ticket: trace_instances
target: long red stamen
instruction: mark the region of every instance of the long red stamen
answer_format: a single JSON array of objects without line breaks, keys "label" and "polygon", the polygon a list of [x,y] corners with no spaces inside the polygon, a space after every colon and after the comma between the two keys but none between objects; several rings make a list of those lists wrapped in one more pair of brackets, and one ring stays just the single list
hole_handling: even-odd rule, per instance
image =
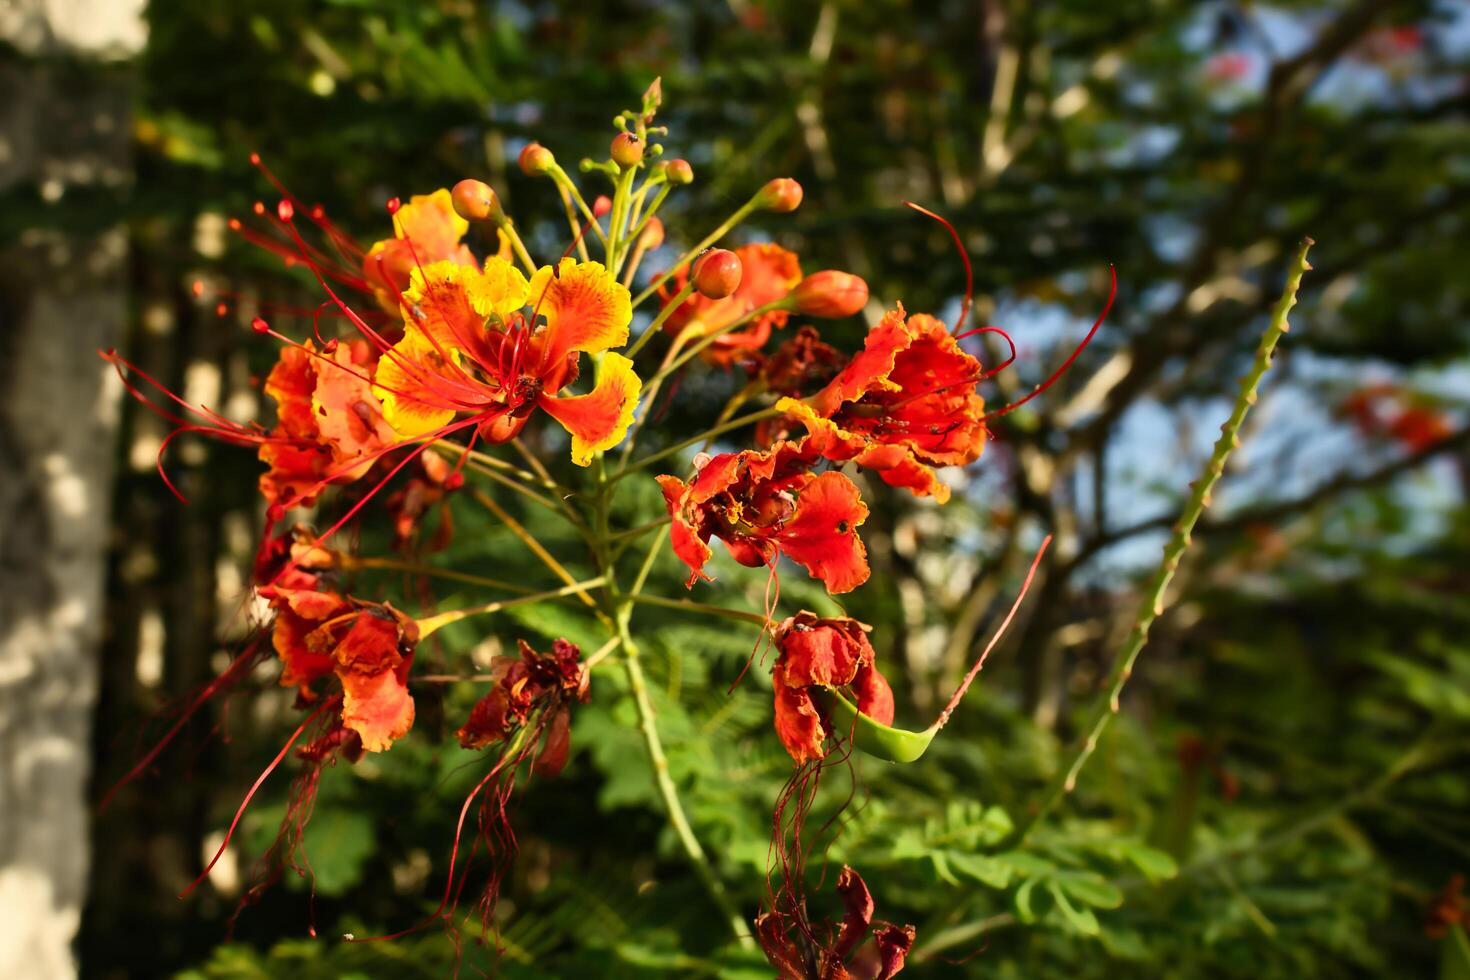
[{"label": "long red stamen", "polygon": [[208,877],[214,867],[223,855],[245,811],[256,793],[267,778],[284,760],[294,744],[311,723],[329,707],[333,707],[340,701],[340,697],[336,696],[325,700],[301,723],[275,757],[260,774],[252,785],[238,808],[221,844],[201,874],[178,897],[185,898],[198,888]]},{"label": "long red stamen", "polygon": [[951,236],[964,267],[966,284],[961,313],[952,329],[953,332],[958,332],[966,319],[971,308],[973,293],[973,273],[972,264],[962,240],[954,226],[946,219],[940,215],[911,201],[904,201],[905,206],[933,219],[943,225]]},{"label": "long red stamen", "polygon": [[1109,296],[1103,309],[1087,334],[1070,355],[1056,371],[1042,383],[1036,386],[1030,393],[1018,400],[997,410],[986,414],[983,419],[1003,416],[1025,404],[1048,388],[1061,377],[1088,345],[1102,325],[1111,309],[1117,293],[1117,280],[1115,266],[1109,265],[1111,282]]}]

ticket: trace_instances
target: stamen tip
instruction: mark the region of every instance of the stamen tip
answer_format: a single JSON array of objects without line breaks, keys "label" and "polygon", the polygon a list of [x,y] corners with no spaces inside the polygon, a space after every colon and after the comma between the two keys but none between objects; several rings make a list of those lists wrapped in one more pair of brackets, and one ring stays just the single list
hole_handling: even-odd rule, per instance
[{"label": "stamen tip", "polygon": [[401,200],[397,197],[393,197],[388,200],[386,204],[386,209],[390,215],[395,215],[399,210],[401,206]]},{"label": "stamen tip", "polygon": [[251,322],[251,327],[255,333],[263,335],[269,333],[270,327],[266,320],[260,317],[254,317]]},{"label": "stamen tip", "polygon": [[283,222],[290,223],[294,217],[294,207],[290,201],[284,198],[277,204],[277,213],[279,217]]}]

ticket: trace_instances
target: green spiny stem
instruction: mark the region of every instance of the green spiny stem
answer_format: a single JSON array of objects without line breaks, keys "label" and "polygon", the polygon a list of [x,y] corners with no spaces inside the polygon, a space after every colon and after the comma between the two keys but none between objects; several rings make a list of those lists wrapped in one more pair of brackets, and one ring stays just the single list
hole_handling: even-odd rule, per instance
[{"label": "green spiny stem", "polygon": [[1166,606],[1166,592],[1190,543],[1193,528],[1210,500],[1211,491],[1222,474],[1229,455],[1237,445],[1240,426],[1256,400],[1259,382],[1271,365],[1273,352],[1280,338],[1289,330],[1288,315],[1294,305],[1303,275],[1310,267],[1306,256],[1314,241],[1306,238],[1298,250],[1283,293],[1257,349],[1252,368],[1242,380],[1233,411],[1221,430],[1221,435],[1176,524],[1156,572],[1136,614],[1134,625],[1109,677],[1106,698],[1097,706],[1071,761],[1049,784],[1039,804],[1002,847],[1018,847],[1075,786],[1079,774],[1097,747],[1098,741],[1120,708],[1121,693],[1131,675],[1138,656],[1147,641],[1150,627]]}]

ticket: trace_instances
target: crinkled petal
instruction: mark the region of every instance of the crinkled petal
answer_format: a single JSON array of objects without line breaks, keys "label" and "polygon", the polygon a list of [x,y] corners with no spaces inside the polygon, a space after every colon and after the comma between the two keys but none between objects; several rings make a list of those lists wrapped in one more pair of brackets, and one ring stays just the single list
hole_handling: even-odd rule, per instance
[{"label": "crinkled petal", "polygon": [[337,462],[346,462],[373,453],[394,443],[396,434],[384,415],[382,404],[374,393],[371,379],[376,364],[367,342],[340,343],[329,362],[319,366],[311,403],[315,411],[321,439],[329,445]]},{"label": "crinkled petal", "polygon": [[372,752],[384,751],[411,729],[416,711],[405,681],[395,669],[370,672],[346,669],[339,671],[344,693],[342,720],[344,726],[357,732],[365,749]]},{"label": "crinkled petal", "polygon": [[856,530],[866,518],[869,509],[861,501],[859,488],[842,473],[828,472],[816,476],[800,490],[795,513],[775,537],[782,552],[805,568],[834,594],[848,592],[865,582],[870,574],[865,547]]},{"label": "crinkled petal", "polygon": [[791,687],[785,676],[783,667],[779,662],[773,670],[773,685],[775,694],[774,711],[775,726],[778,736],[795,762],[800,764],[823,757],[822,744],[826,735],[819,712],[805,687]]},{"label": "crinkled petal", "polygon": [[869,663],[864,663],[859,669],[852,683],[852,687],[856,695],[858,710],[883,725],[892,725],[895,707],[893,692],[890,685],[876,667]]},{"label": "crinkled petal", "polygon": [[707,581],[714,580],[702,571],[712,556],[712,549],[707,545],[708,535],[701,535],[700,530],[685,518],[685,503],[691,488],[675,477],[664,475],[657,477],[672,519],[671,530],[671,544],[676,556],[689,567],[690,573],[685,586],[691,588],[701,577]]},{"label": "crinkled petal", "polygon": [[540,362],[546,369],[558,365],[569,354],[575,352],[596,353],[627,344],[631,314],[631,298],[629,293],[601,263],[579,262],[567,257],[556,268],[544,267],[537,272],[530,284],[530,303],[546,321]]},{"label": "crinkled petal", "polygon": [[642,385],[633,368],[633,362],[620,354],[610,352],[603,355],[597,374],[597,381],[592,391],[582,396],[553,396],[543,394],[539,399],[539,405],[572,435],[571,456],[576,465],[589,466],[593,454],[616,446],[625,435],[633,419]]}]

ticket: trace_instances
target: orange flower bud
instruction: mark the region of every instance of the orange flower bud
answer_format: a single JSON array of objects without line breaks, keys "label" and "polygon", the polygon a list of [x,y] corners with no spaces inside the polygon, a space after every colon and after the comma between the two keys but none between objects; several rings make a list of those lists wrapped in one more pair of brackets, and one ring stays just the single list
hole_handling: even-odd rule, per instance
[{"label": "orange flower bud", "polygon": [[523,172],[529,176],[540,176],[548,174],[555,164],[554,155],[546,148],[537,142],[532,142],[523,149],[519,156],[519,164]]},{"label": "orange flower bud", "polygon": [[611,157],[617,165],[625,170],[636,167],[642,161],[644,153],[644,142],[635,134],[628,132],[620,132],[611,142]]},{"label": "orange flower bud", "polygon": [[780,213],[788,213],[797,209],[803,200],[803,189],[796,180],[789,178],[777,178],[767,182],[757,196],[756,205],[765,210]]},{"label": "orange flower bud", "polygon": [[474,179],[465,179],[457,183],[452,190],[451,197],[454,210],[461,217],[470,222],[477,222],[497,219],[502,214],[496,193],[487,183]]},{"label": "orange flower bud", "polygon": [[705,297],[718,300],[729,296],[739,287],[743,271],[741,260],[734,252],[726,249],[711,249],[698,258],[693,265],[692,281],[697,291]]},{"label": "orange flower bud", "polygon": [[686,159],[673,159],[666,162],[665,167],[666,179],[668,184],[674,186],[686,185],[692,182],[694,178],[694,171]]},{"label": "orange flower bud", "polygon": [[656,249],[664,242],[665,232],[663,222],[658,217],[650,217],[639,237],[638,245],[646,250]]},{"label": "orange flower bud", "polygon": [[824,270],[805,277],[796,287],[792,294],[797,312],[810,316],[833,319],[850,316],[861,310],[867,302],[869,295],[868,286],[862,278],[852,274],[835,270]]}]

